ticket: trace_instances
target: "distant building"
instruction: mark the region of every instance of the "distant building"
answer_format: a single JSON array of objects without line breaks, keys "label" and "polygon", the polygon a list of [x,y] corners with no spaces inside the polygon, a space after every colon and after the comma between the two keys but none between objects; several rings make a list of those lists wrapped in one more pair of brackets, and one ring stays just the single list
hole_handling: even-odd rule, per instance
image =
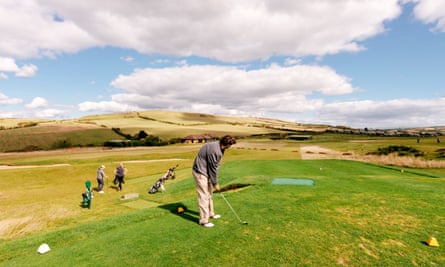
[{"label": "distant building", "polygon": [[217,139],[217,137],[207,134],[200,135],[196,134],[197,135],[190,135],[185,137],[181,139],[182,143],[189,144],[201,143],[205,143],[218,140]]}]

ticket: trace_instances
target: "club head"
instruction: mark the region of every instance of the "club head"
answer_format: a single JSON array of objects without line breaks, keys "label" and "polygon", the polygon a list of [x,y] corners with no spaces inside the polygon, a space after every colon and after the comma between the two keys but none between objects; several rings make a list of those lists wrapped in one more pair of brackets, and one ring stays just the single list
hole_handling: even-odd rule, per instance
[{"label": "club head", "polygon": [[243,225],[247,225],[249,223],[247,221],[243,221],[242,223]]}]

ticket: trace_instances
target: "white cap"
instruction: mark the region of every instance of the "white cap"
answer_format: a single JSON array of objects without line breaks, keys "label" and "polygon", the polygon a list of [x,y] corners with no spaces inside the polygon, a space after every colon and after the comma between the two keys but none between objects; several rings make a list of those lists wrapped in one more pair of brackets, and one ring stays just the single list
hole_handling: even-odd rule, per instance
[{"label": "white cap", "polygon": [[38,253],[42,254],[46,253],[50,251],[50,249],[48,245],[49,244],[43,243],[45,244],[40,245],[37,251]]}]

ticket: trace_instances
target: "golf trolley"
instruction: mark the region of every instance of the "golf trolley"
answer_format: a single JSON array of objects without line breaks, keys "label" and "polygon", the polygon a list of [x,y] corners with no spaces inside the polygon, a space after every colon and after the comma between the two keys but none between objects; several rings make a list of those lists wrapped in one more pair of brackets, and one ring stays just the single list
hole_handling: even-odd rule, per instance
[{"label": "golf trolley", "polygon": [[175,171],[178,166],[179,166],[178,164],[174,167],[169,168],[167,172],[159,179],[156,182],[150,189],[148,193],[151,194],[153,194],[159,191],[160,188],[162,192],[165,192],[165,188],[164,185],[166,180],[171,179],[175,179]]}]

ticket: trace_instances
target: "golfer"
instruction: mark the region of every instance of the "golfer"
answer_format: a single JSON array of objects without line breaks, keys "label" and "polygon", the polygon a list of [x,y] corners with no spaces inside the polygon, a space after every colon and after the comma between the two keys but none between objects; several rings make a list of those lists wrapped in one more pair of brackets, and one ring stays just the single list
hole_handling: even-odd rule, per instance
[{"label": "golfer", "polygon": [[97,189],[98,193],[104,194],[102,193],[104,193],[103,189],[104,185],[104,179],[106,176],[104,172],[105,167],[106,166],[102,165],[98,168],[97,173],[97,179],[98,185]]},{"label": "golfer", "polygon": [[114,184],[118,184],[118,191],[121,191],[122,189],[122,184],[124,184],[125,183],[124,178],[127,172],[127,168],[125,168],[123,163],[121,162],[117,167],[114,174],[115,174],[114,183]]},{"label": "golfer", "polygon": [[237,144],[235,138],[227,134],[218,141],[208,143],[202,146],[197,155],[194,161],[192,173],[194,177],[198,195],[198,204],[200,212],[200,217],[199,224],[205,227],[212,227],[215,225],[208,220],[212,218],[217,219],[222,216],[215,214],[213,207],[212,186],[216,191],[220,191],[220,187],[218,183],[218,171],[224,151],[229,148],[234,144]]}]

